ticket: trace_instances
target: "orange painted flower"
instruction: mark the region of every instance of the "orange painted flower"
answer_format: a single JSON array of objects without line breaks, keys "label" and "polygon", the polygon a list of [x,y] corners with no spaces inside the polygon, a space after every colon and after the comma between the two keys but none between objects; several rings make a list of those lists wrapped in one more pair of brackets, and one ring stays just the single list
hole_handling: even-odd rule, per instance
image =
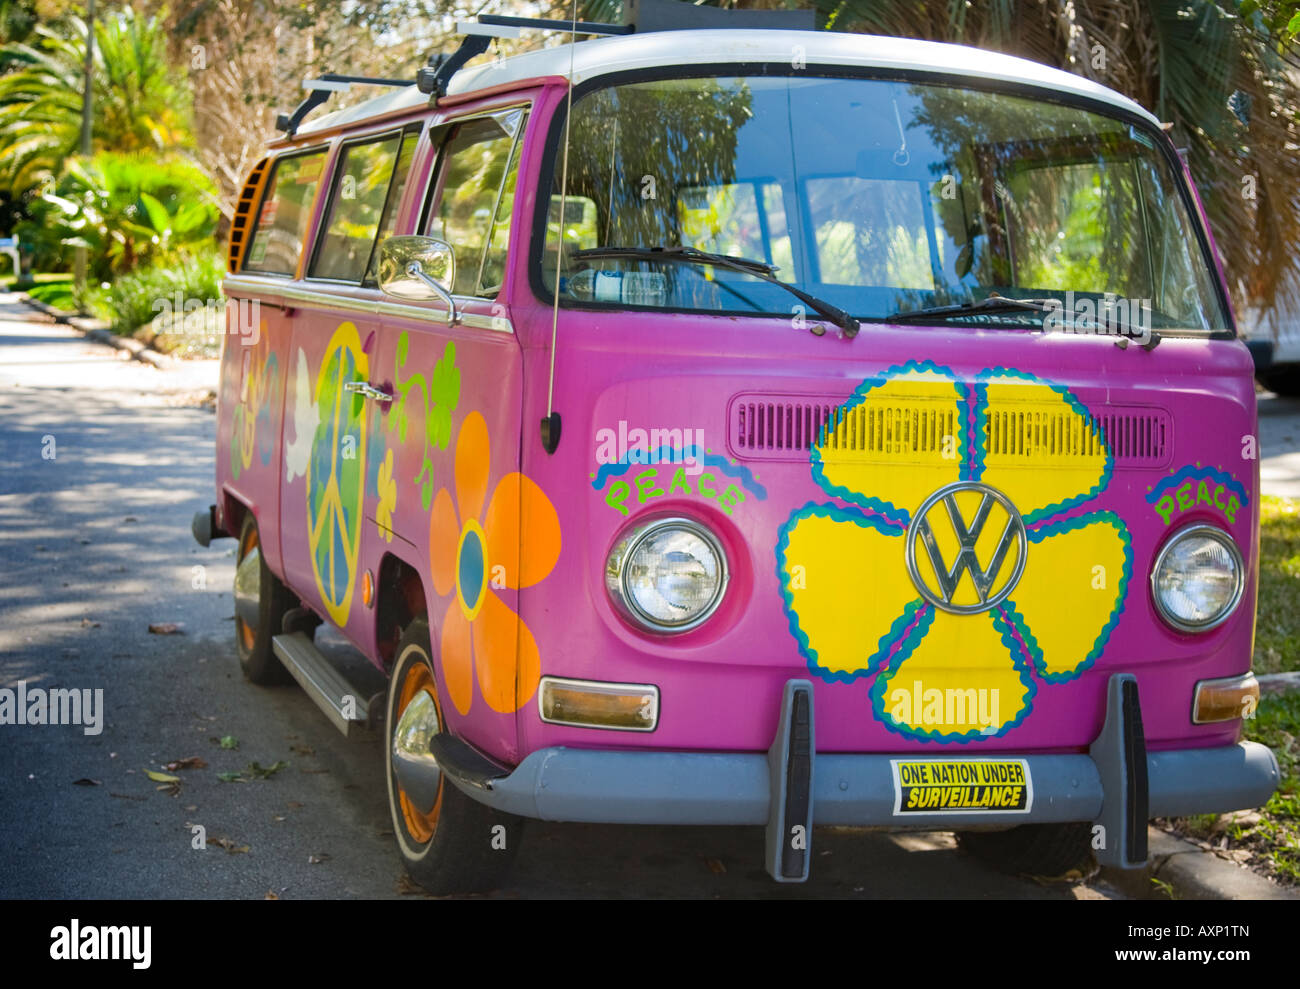
[{"label": "orange painted flower", "polygon": [[482,696],[492,710],[502,713],[515,712],[535,694],[540,677],[540,658],[535,638],[516,612],[494,592],[501,588],[521,589],[538,583],[550,573],[558,560],[561,543],[560,524],[554,506],[536,483],[517,471],[505,475],[487,499],[490,445],[486,422],[478,412],[471,412],[462,424],[455,450],[455,504],[446,488],[440,489],[431,508],[429,548],[434,590],[442,597],[455,592],[442,620],[440,649],[447,692],[459,714],[468,714],[473,699],[475,672]]}]

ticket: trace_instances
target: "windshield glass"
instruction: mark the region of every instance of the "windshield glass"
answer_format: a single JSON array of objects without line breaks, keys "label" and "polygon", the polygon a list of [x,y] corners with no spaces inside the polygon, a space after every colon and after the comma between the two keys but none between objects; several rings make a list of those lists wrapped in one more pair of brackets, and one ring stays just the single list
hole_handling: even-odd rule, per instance
[{"label": "windshield glass", "polygon": [[[566,201],[561,215],[561,171],[558,148],[542,265],[543,284],[553,287],[562,228],[561,298],[582,303],[786,315],[806,309],[786,292],[740,269],[630,258],[580,258],[574,253],[598,248],[682,246],[776,265],[776,277],[867,321],[928,307],[978,302],[991,296],[1061,300],[1063,313],[1096,313],[1102,305],[1142,307],[1152,329],[1218,330],[1227,328],[1214,280],[1168,162],[1147,131],[1121,120],[1074,107],[986,91],[884,80],[767,76],[670,79],[611,86],[583,95],[573,104]],[[1041,310],[958,315],[959,323],[1042,325]]]}]

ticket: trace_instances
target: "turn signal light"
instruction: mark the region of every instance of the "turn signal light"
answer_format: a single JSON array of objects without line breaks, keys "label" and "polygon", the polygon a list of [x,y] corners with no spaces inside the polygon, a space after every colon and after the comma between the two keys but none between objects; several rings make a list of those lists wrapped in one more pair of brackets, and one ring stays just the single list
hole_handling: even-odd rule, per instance
[{"label": "turn signal light", "polygon": [[1193,723],[1200,724],[1223,722],[1253,716],[1260,696],[1259,685],[1253,672],[1233,677],[1200,681],[1196,684],[1192,717]]},{"label": "turn signal light", "polygon": [[538,694],[540,717],[544,722],[563,725],[630,731],[653,731],[657,724],[659,708],[659,689],[653,685],[611,683],[548,677],[542,677]]}]

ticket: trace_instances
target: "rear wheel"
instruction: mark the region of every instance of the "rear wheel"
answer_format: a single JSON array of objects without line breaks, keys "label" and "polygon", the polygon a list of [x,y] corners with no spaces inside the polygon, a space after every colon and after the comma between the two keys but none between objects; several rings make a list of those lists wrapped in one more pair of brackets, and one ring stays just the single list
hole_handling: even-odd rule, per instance
[{"label": "rear wheel", "polygon": [[249,511],[244,517],[239,539],[234,586],[236,643],[241,668],[247,680],[260,685],[276,685],[290,682],[292,677],[274,654],[271,639],[280,632],[284,614],[299,603],[297,599],[267,567],[261,553],[260,538],[256,521]]},{"label": "rear wheel", "polygon": [[420,618],[409,625],[399,644],[388,691],[385,756],[390,810],[399,851],[408,875],[435,895],[491,890],[503,879],[513,859],[522,830],[522,820],[474,801],[445,779],[429,749],[431,739],[443,730],[442,711],[435,683],[427,622]]},{"label": "rear wheel", "polygon": [[1014,874],[1025,874],[1055,878],[1064,877],[1074,869],[1086,874],[1092,870],[1093,860],[1090,842],[1091,826],[1087,823],[1021,825],[1006,831],[988,832],[958,832],[958,843],[964,850],[1000,870]]}]

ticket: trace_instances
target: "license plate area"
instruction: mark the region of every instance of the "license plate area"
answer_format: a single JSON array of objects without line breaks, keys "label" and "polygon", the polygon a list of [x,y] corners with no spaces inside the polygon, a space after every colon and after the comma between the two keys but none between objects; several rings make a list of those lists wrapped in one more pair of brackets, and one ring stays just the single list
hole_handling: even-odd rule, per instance
[{"label": "license plate area", "polygon": [[1024,758],[891,758],[894,793],[894,816],[904,816],[921,814],[961,817],[989,814],[1030,813],[1033,801],[1033,788],[1030,767]]}]

